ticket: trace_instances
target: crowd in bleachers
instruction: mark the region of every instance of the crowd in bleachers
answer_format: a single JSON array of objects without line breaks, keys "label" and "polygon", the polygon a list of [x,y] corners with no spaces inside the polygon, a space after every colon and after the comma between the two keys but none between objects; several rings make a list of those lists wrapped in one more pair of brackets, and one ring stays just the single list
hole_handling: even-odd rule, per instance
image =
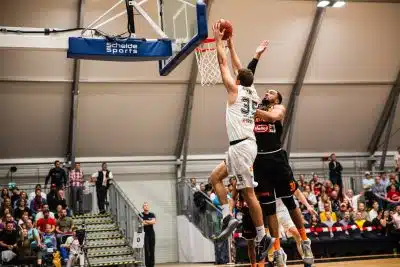
[{"label": "crowd in bleachers", "polygon": [[[0,248],[3,264],[23,261],[30,263],[35,260],[38,267],[47,264],[52,265],[54,261],[58,260],[60,264],[64,262],[68,266],[72,266],[72,255],[81,253],[76,231],[73,220],[70,216],[70,211],[64,196],[64,190],[52,184],[49,193],[46,194],[42,191],[40,183],[36,186],[33,192],[27,192],[20,190],[15,184],[11,184],[10,188],[5,187],[1,189],[0,202]],[[55,251],[60,251],[57,256],[53,255]]]}]

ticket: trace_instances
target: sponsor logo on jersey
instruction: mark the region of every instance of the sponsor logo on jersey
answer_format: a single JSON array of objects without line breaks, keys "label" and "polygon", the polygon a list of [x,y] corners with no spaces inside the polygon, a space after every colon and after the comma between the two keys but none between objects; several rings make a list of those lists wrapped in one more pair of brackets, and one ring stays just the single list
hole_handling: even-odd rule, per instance
[{"label": "sponsor logo on jersey", "polygon": [[254,123],[254,120],[250,118],[245,118],[241,120],[243,121],[241,122],[250,124]]},{"label": "sponsor logo on jersey", "polygon": [[260,125],[256,125],[254,129],[254,132],[259,133],[276,133],[276,128],[274,124],[258,124]]}]

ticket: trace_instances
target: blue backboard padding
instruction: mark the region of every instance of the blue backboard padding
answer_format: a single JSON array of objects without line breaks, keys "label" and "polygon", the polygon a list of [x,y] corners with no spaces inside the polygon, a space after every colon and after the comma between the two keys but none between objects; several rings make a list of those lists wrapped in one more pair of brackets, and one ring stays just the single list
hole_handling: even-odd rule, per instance
[{"label": "blue backboard padding", "polygon": [[172,71],[189,55],[194,51],[196,47],[198,47],[201,43],[203,41],[208,37],[208,33],[207,10],[207,5],[201,0],[196,3],[197,22],[198,28],[197,35],[192,39],[183,47],[181,51],[180,50],[174,58],[172,58],[164,67],[164,61],[159,61],[160,75],[162,76],[166,76]]},{"label": "blue backboard padding", "polygon": [[106,39],[94,38],[70,37],[69,40],[69,46],[67,54],[67,58],[84,59],[107,61],[155,61],[165,59],[172,56],[172,43],[170,39],[150,40],[131,38],[124,40],[116,40],[111,41]]}]

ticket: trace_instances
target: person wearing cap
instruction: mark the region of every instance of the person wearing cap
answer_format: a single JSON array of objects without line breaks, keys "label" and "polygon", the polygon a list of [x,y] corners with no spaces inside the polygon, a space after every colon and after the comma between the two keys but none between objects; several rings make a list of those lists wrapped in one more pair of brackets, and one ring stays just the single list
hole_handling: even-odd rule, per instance
[{"label": "person wearing cap", "polygon": [[[41,189],[41,185],[39,184],[38,183],[35,187],[35,190],[29,194],[28,203],[29,206],[31,202],[35,197],[36,195],[36,189]],[[45,199],[46,199],[46,194],[43,192],[41,192],[41,197]]]}]

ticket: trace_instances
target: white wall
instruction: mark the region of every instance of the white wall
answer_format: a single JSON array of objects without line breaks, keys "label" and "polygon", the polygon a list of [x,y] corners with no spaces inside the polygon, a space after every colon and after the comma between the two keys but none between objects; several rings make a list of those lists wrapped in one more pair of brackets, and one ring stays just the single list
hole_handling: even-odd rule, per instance
[{"label": "white wall", "polygon": [[115,177],[116,181],[128,196],[136,207],[141,210],[143,202],[148,202],[150,205],[151,211],[155,213],[157,220],[155,227],[156,236],[155,259],[156,263],[177,262],[178,260],[177,222],[175,183],[176,179],[174,173],[163,173],[161,174],[131,174],[119,175]]}]

